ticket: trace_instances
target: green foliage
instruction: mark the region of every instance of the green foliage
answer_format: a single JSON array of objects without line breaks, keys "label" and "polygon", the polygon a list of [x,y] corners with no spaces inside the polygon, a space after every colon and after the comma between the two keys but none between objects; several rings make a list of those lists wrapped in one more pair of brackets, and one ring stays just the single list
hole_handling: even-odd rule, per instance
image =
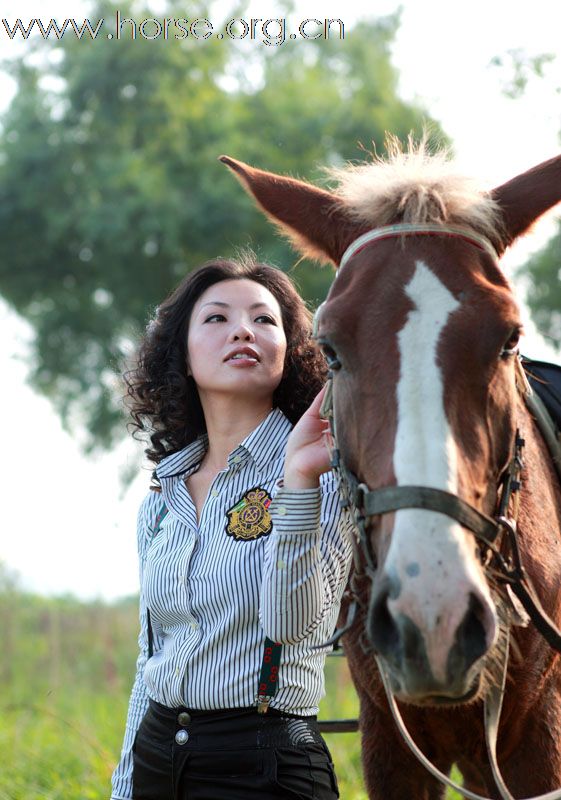
[{"label": "green foliage", "polygon": [[503,83],[503,94],[512,99],[518,99],[524,94],[531,79],[544,77],[547,67],[555,61],[556,57],[554,53],[542,53],[535,55],[530,55],[522,48],[509,49],[503,56],[496,56],[491,61],[491,66],[501,69],[506,72],[506,77]]},{"label": "green foliage", "polygon": [[[125,599],[114,604],[83,603],[71,597],[45,598],[21,592],[15,580],[0,564],[0,621],[3,649],[0,703],[0,800],[100,800],[109,796],[110,778],[119,756],[137,653],[138,608],[136,598]],[[331,734],[326,737],[335,762],[341,796],[345,800],[367,800],[362,778],[359,734]],[[355,718],[358,714],[358,702],[344,658],[329,658],[326,670],[326,696],[322,702],[321,717],[325,719]],[[457,795],[449,793],[450,800]]]},{"label": "green foliage", "polygon": [[[527,288],[526,300],[529,306],[533,319],[541,332],[555,348],[561,349],[561,227],[558,232],[543,248],[518,269],[518,275],[523,278]],[[558,56],[553,53],[540,53],[532,56],[525,49],[517,48],[506,52],[503,56],[496,56],[490,64],[504,71],[503,94],[512,99],[519,99],[526,93],[532,80],[541,80],[548,77],[548,67],[554,76],[553,67],[559,67]],[[561,95],[561,87],[555,77],[554,95]],[[559,101],[554,96],[554,103]]]},{"label": "green foliage", "polygon": [[556,348],[561,349],[561,224],[556,233],[542,250],[535,254],[520,268],[519,273],[528,280],[527,301],[531,312],[536,324],[541,331]]},{"label": "green foliage", "polygon": [[[286,41],[281,47],[267,47],[254,41],[201,40],[80,40],[68,34],[60,41],[39,43],[34,63],[22,58],[7,65],[17,84],[17,93],[2,121],[0,148],[0,293],[31,324],[36,334],[31,377],[33,385],[50,398],[67,425],[87,426],[90,446],[106,447],[123,429],[114,383],[128,350],[152,311],[185,273],[210,257],[231,255],[238,247],[252,246],[262,258],[290,269],[297,259],[258,212],[216,156],[224,152],[264,168],[318,180],[318,166],[365,157],[359,145],[381,147],[386,130],[404,136],[431,121],[421,107],[401,101],[397,93],[398,75],[390,60],[390,47],[399,22],[397,16],[356,24],[343,39]],[[294,273],[305,297],[314,305],[323,299],[331,279],[331,272],[303,263]],[[113,19],[116,8],[105,0],[99,0],[89,13],[90,20]],[[139,20],[153,15],[121,2],[120,14]],[[190,18],[213,16],[201,0],[189,8]]]},{"label": "green foliage", "polygon": [[0,749],[3,755],[0,767],[0,800],[46,800],[80,800],[107,797],[111,773],[121,745],[130,686],[134,670],[138,615],[136,599],[124,600],[112,606],[96,603],[82,603],[71,597],[45,598],[21,592],[13,578],[0,567],[0,615],[4,656],[0,664],[2,692],[0,696]]}]

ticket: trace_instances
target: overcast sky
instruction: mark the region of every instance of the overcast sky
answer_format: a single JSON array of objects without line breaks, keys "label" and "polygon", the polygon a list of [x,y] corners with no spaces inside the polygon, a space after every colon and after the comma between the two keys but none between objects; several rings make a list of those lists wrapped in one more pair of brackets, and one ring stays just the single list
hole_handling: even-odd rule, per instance
[{"label": "overcast sky", "polygon": [[[24,586],[45,593],[72,592],[84,598],[98,596],[111,599],[137,590],[135,539],[136,511],[148,484],[148,471],[141,472],[126,494],[121,498],[120,471],[139,457],[134,445],[127,444],[99,460],[85,459],[75,441],[64,432],[46,400],[33,394],[25,384],[26,369],[22,360],[30,334],[27,326],[0,302],[0,364],[3,380],[2,416],[4,421],[4,456],[0,468],[0,484],[3,490],[5,523],[0,541],[0,557],[20,573]],[[561,106],[555,87],[561,86],[561,56],[547,70],[545,80],[531,80],[524,98],[512,102],[501,94],[506,73],[489,65],[493,57],[521,47],[532,56],[543,52],[560,53],[561,7],[545,0],[526,3],[474,0],[461,4],[440,0],[405,0],[401,26],[394,49],[394,61],[401,72],[401,91],[404,97],[421,99],[453,139],[460,166],[482,178],[484,185],[495,185],[558,152]],[[2,19],[29,21],[32,17],[83,20],[85,5],[79,2],[3,0]],[[297,3],[295,19],[337,17],[344,20],[348,38],[362,4],[354,0],[319,2]],[[551,215],[505,257],[503,263],[508,271],[544,242],[554,228]],[[527,320],[528,336],[523,350],[530,355],[545,358],[552,355]],[[251,3],[244,17],[280,17],[273,2]],[[28,45],[10,41],[0,25],[0,58],[9,57]],[[9,102],[13,89],[10,79],[0,73],[0,110]],[[372,13],[387,14],[397,6],[385,1],[371,4]]]}]

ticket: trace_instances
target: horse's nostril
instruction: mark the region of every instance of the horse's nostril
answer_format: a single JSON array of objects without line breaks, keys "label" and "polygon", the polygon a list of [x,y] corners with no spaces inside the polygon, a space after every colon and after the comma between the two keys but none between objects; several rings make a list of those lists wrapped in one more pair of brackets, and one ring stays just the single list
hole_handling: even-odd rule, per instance
[{"label": "horse's nostril", "polygon": [[447,666],[448,677],[452,678],[459,673],[464,672],[488,650],[485,621],[486,617],[484,607],[480,599],[475,594],[470,593],[468,609],[456,632],[455,642],[449,654]]},{"label": "horse's nostril", "polygon": [[400,635],[395,621],[389,609],[388,604],[391,593],[388,582],[384,582],[376,594],[372,599],[369,615],[369,637],[376,651],[386,657],[390,657],[396,654],[400,646]]}]

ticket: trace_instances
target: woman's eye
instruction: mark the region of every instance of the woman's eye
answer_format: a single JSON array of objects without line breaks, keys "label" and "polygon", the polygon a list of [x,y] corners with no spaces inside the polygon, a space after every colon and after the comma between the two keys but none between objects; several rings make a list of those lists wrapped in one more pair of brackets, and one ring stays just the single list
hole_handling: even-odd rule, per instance
[{"label": "woman's eye", "polygon": [[218,314],[213,314],[208,317],[205,319],[205,323],[207,322],[211,322],[224,321],[225,319],[224,315],[220,314],[216,313]]},{"label": "woman's eye", "polygon": [[255,319],[256,322],[263,322],[268,323],[274,325],[276,325],[276,321],[271,317],[267,315],[261,315]]}]

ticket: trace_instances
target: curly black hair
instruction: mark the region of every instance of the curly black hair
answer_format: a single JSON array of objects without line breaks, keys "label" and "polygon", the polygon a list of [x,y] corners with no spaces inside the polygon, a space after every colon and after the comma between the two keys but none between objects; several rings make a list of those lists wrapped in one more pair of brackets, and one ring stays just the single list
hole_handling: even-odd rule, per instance
[{"label": "curly black hair", "polygon": [[293,424],[299,419],[323,385],[327,372],[324,358],[311,337],[311,314],[289,278],[284,272],[267,264],[258,263],[251,255],[239,260],[218,259],[208,262],[189,274],[158,308],[154,319],[150,321],[139,346],[135,366],[124,374],[126,389],[125,402],[132,418],[133,436],[148,433],[151,445],[145,451],[148,458],[157,464],[166,456],[180,450],[206,432],[205,419],[194,379],[187,375],[187,332],[194,305],[206,289],[220,281],[236,279],[249,279],[267,288],[280,304],[287,345],[283,376],[273,395],[273,405],[281,409]]}]

